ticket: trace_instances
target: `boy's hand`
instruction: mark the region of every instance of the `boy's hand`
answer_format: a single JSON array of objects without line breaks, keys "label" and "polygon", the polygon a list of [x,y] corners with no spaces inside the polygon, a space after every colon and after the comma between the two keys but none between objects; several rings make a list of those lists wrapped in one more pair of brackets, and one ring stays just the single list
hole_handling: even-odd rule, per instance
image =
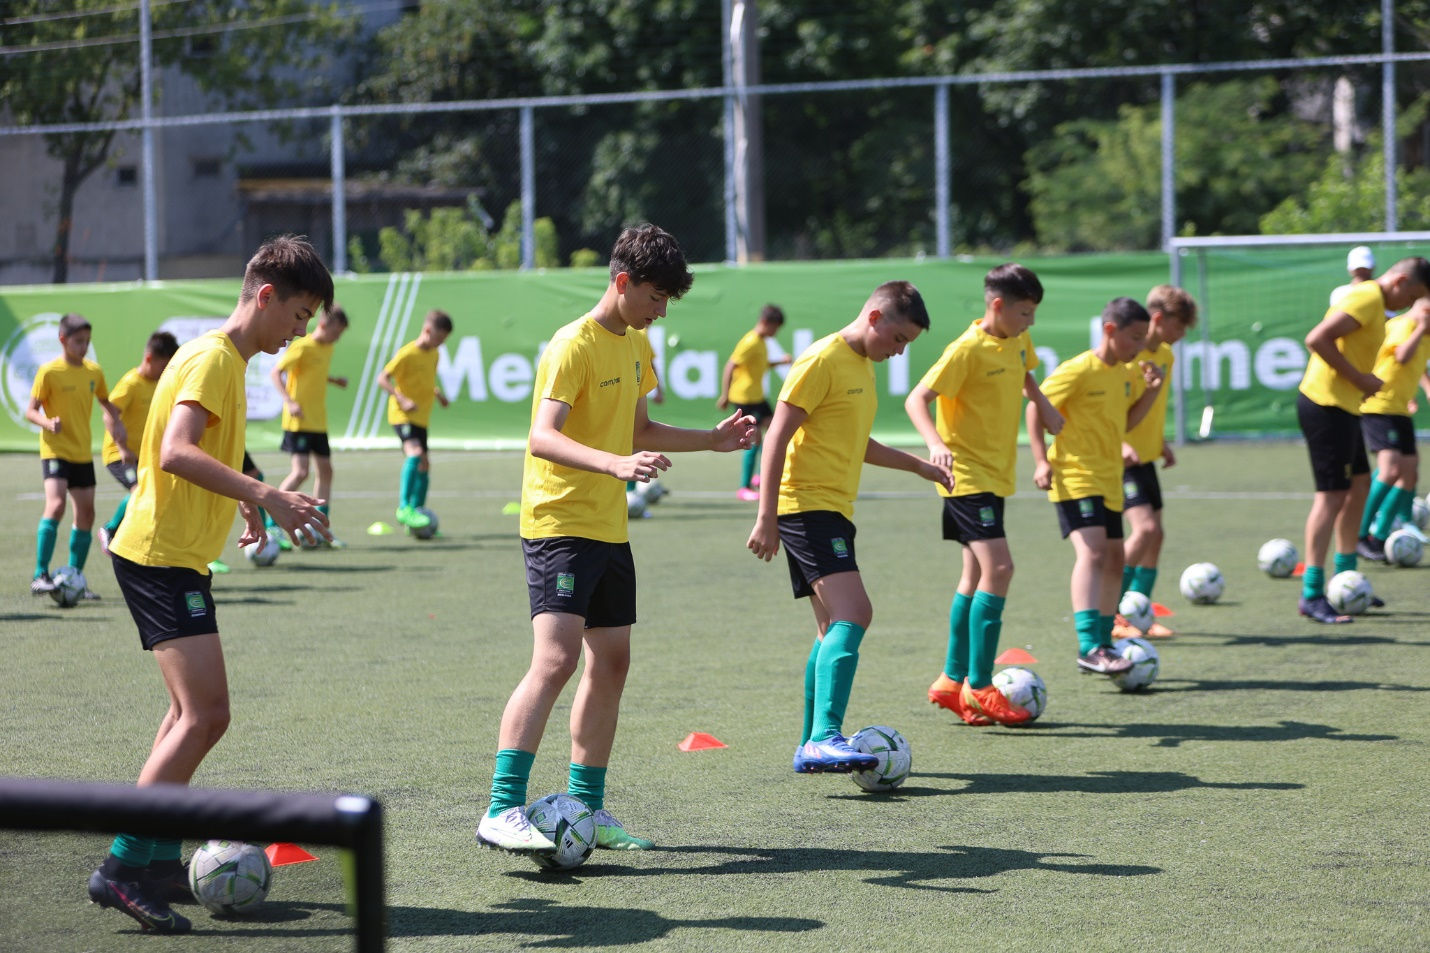
[{"label": "boy's hand", "polygon": [[295,545],[332,540],[327,516],[318,508],[324,501],[306,494],[290,491],[275,490],[272,501],[264,505],[275,523],[288,534]]},{"label": "boy's hand", "polygon": [[634,481],[641,482],[648,482],[662,471],[667,470],[672,466],[671,461],[661,453],[650,451],[640,451],[630,456],[618,458],[611,475],[622,482]]},{"label": "boy's hand", "polygon": [[1039,407],[1039,416],[1044,428],[1049,434],[1056,436],[1060,433],[1064,426],[1065,421],[1063,415],[1053,406],[1046,403]]},{"label": "boy's hand", "polygon": [[767,523],[763,518],[758,517],[747,541],[747,548],[757,557],[767,562],[778,554],[780,541],[777,524],[772,521]]},{"label": "boy's hand", "polygon": [[951,469],[953,461],[952,451],[940,440],[936,445],[932,444],[928,445],[929,454],[928,459],[931,464],[946,469]]},{"label": "boy's hand", "polygon": [[1121,446],[1121,454],[1124,467],[1130,467],[1142,463],[1141,459],[1134,448],[1130,444],[1123,442]]},{"label": "boy's hand", "polygon": [[447,408],[450,404],[449,400],[442,391],[437,391],[435,395],[438,402],[443,409]]},{"label": "boy's hand", "polygon": [[348,378],[344,376],[340,376],[336,377],[330,377],[330,382],[337,387],[345,389],[348,385]]},{"label": "boy's hand", "polygon": [[1367,397],[1372,396],[1383,388],[1383,381],[1378,377],[1372,373],[1363,373],[1358,375],[1353,382],[1357,388]]},{"label": "boy's hand", "polygon": [[297,402],[292,400],[286,400],[285,406],[289,415],[296,419],[302,418],[303,414],[301,405]]},{"label": "boy's hand", "polygon": [[51,433],[57,435],[61,433],[62,425],[61,419],[58,417],[53,417],[48,420],[45,429]]},{"label": "boy's hand", "polygon": [[134,467],[137,463],[137,456],[124,444],[120,444],[119,449],[121,461],[127,467]]},{"label": "boy's hand", "polygon": [[1049,462],[1038,462],[1035,467],[1033,480],[1036,487],[1042,490],[1048,490],[1051,486],[1051,478],[1052,468]]},{"label": "boy's hand", "polygon": [[1170,445],[1164,444],[1162,455],[1164,469],[1172,467],[1176,465],[1176,457]]},{"label": "boy's hand", "polygon": [[1153,361],[1141,361],[1140,364],[1145,383],[1148,389],[1155,389],[1161,386],[1163,382],[1163,375],[1159,367]]},{"label": "boy's hand", "polygon": [[722,394],[717,400],[717,409],[723,410],[729,407],[729,402],[728,396]]},{"label": "boy's hand", "polygon": [[712,431],[712,450],[719,452],[726,452],[738,449],[745,449],[753,445],[758,435],[758,428],[755,418],[750,415],[742,415],[737,412],[722,420]]},{"label": "boy's hand", "polygon": [[259,509],[251,503],[245,502],[239,502],[239,511],[245,523],[244,528],[237,543],[240,547],[265,540],[267,535],[266,528]]},{"label": "boy's hand", "polygon": [[954,487],[954,478],[949,468],[930,461],[919,461],[919,465],[915,472],[923,478],[940,485],[951,491]]},{"label": "boy's hand", "polygon": [[417,406],[415,401],[404,395],[398,394],[394,395],[399,408],[406,413],[412,412]]}]

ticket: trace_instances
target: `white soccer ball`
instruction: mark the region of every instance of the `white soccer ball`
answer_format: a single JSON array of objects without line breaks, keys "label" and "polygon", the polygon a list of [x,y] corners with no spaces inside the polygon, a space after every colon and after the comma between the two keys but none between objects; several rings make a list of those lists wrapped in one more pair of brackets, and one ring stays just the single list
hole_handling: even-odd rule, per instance
[{"label": "white soccer ball", "polygon": [[234,914],[252,911],[266,898],[271,884],[272,867],[264,851],[253,844],[227,840],[210,840],[195,852],[189,864],[188,877],[195,899],[211,912],[217,914]]},{"label": "white soccer ball", "polygon": [[649,515],[647,510],[648,502],[644,494],[638,489],[626,492],[626,498],[629,518],[634,519],[644,518]]},{"label": "white soccer ball", "polygon": [[1180,577],[1179,588],[1184,597],[1195,604],[1210,604],[1216,602],[1224,591],[1224,579],[1218,568],[1213,564],[1206,561],[1189,566]]},{"label": "white soccer ball", "polygon": [[427,526],[416,528],[409,528],[409,533],[417,539],[428,540],[436,536],[439,528],[439,521],[436,513],[424,506],[416,508],[417,513],[427,516],[430,521]]},{"label": "white soccer ball", "polygon": [[1042,679],[1033,671],[1020,667],[1008,667],[993,675],[992,683],[1008,701],[1029,711],[1031,717],[1024,724],[1029,724],[1040,716],[1047,704],[1047,689]]},{"label": "white soccer ball", "polygon": [[596,828],[594,814],[586,804],[574,796],[564,793],[554,793],[538,799],[526,808],[527,818],[536,828],[556,845],[555,851],[531,853],[531,857],[537,865],[548,869],[567,870],[577,868],[586,861],[596,844]]},{"label": "white soccer ball", "polygon": [[1430,501],[1416,496],[1412,501],[1411,522],[1417,529],[1424,531],[1430,528]]},{"label": "white soccer ball", "polygon": [[911,749],[906,739],[895,729],[885,726],[871,726],[860,729],[848,741],[855,750],[874,756],[879,760],[874,768],[852,773],[853,781],[863,790],[876,793],[892,791],[904,783],[911,771]]},{"label": "white soccer ball", "polygon": [[662,479],[653,478],[645,483],[638,483],[634,491],[643,497],[647,506],[655,505],[661,501],[669,492]]},{"label": "white soccer ball", "polygon": [[1373,593],[1370,582],[1363,574],[1355,570],[1347,570],[1336,574],[1326,585],[1326,596],[1330,604],[1337,612],[1349,615],[1360,615],[1369,609]]},{"label": "white soccer ball", "polygon": [[1152,602],[1148,596],[1142,593],[1130,590],[1123,594],[1118,607],[1118,611],[1131,626],[1144,633],[1149,629],[1155,620],[1155,615]]},{"label": "white soccer ball", "polygon": [[1401,567],[1413,567],[1421,562],[1424,550],[1424,543],[1415,530],[1407,528],[1394,531],[1385,539],[1384,552],[1388,562]]},{"label": "white soccer ball", "polygon": [[61,608],[72,608],[80,602],[87,587],[87,582],[82,572],[73,566],[67,565],[56,570],[51,578],[55,588],[50,592],[51,597]]},{"label": "white soccer ball", "polygon": [[1287,578],[1291,576],[1299,559],[1299,554],[1294,544],[1289,540],[1282,538],[1274,538],[1264,543],[1259,549],[1257,559],[1259,568],[1273,578]]},{"label": "white soccer ball", "polygon": [[1155,681],[1159,673],[1160,663],[1158,650],[1145,639],[1135,637],[1117,640],[1113,647],[1117,654],[1133,663],[1130,669],[1113,675],[1112,679],[1123,692],[1139,691],[1145,689]]},{"label": "white soccer ball", "polygon": [[243,547],[243,552],[249,561],[258,566],[264,567],[273,565],[277,560],[281,552],[280,543],[275,531],[267,535],[263,541],[250,543]]}]

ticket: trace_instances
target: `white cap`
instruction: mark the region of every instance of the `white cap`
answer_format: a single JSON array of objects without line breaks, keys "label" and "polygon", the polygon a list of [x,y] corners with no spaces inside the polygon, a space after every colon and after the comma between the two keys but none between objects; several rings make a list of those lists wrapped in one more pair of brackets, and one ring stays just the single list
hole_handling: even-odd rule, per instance
[{"label": "white cap", "polygon": [[1347,272],[1353,272],[1360,269],[1374,269],[1374,256],[1372,250],[1366,246],[1355,246],[1347,255]]}]

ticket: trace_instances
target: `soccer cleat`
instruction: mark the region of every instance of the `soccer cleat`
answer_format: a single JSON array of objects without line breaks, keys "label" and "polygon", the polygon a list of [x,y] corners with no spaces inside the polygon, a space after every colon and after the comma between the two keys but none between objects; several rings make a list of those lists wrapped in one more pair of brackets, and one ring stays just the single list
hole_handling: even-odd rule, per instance
[{"label": "soccer cleat", "polygon": [[30,589],[31,594],[38,596],[53,593],[57,587],[50,576],[48,572],[42,572],[33,577]]},{"label": "soccer cleat", "polygon": [[427,527],[431,524],[430,518],[413,507],[403,506],[396,511],[396,518],[398,522],[410,529],[419,529]]},{"label": "soccer cleat", "polygon": [[759,492],[754,489],[746,487],[739,488],[736,494],[737,500],[745,502],[754,502],[759,500],[760,496]]},{"label": "soccer cleat", "polygon": [[1175,634],[1174,630],[1167,626],[1159,622],[1154,621],[1145,633],[1143,633],[1143,637],[1151,639],[1163,639],[1172,638]]},{"label": "soccer cleat", "polygon": [[102,597],[97,592],[86,586],[83,591],[80,597],[82,601],[101,601]]},{"label": "soccer cleat", "polygon": [[1372,594],[1369,603],[1369,608],[1384,608],[1386,605],[1385,601],[1379,597]]},{"label": "soccer cleat", "polygon": [[974,689],[965,681],[962,690],[962,702],[966,708],[1002,725],[1008,726],[1019,725],[1031,720],[1033,714],[1026,709],[1009,701],[996,687],[991,684],[980,689]]},{"label": "soccer cleat", "polygon": [[102,526],[96,531],[96,536],[102,553],[106,556],[110,556],[110,543],[112,539],[112,533],[107,526]]},{"label": "soccer cleat", "polygon": [[619,850],[641,850],[650,849],[655,846],[652,841],[629,834],[621,823],[608,811],[603,808],[594,812],[597,836],[596,848]]},{"label": "soccer cleat", "polygon": [[334,536],[332,539],[322,541],[319,545],[322,547],[337,550],[347,549],[347,544]]},{"label": "soccer cleat", "polygon": [[186,864],[179,864],[176,868],[162,873],[155,872],[151,869],[146,869],[141,884],[143,891],[157,900],[167,904],[182,903],[191,904],[197,901],[189,884]]},{"label": "soccer cleat", "polygon": [[1128,670],[1132,667],[1132,661],[1118,655],[1111,646],[1100,646],[1083,655],[1077,657],[1077,665],[1086,672],[1110,675],[1115,675]]},{"label": "soccer cleat", "polygon": [[280,551],[285,552],[291,552],[294,548],[293,543],[284,535],[277,535],[276,538],[277,538]]},{"label": "soccer cleat", "polygon": [[1112,631],[1112,637],[1116,640],[1143,636],[1145,634],[1140,630],[1128,623],[1119,615],[1114,623]]},{"label": "soccer cleat", "polygon": [[1304,597],[1299,600],[1298,610],[1301,615],[1321,623],[1330,624],[1345,624],[1353,621],[1350,616],[1338,613],[1330,604],[1327,598],[1323,595],[1308,599]]},{"label": "soccer cleat", "polygon": [[95,870],[89,878],[88,890],[91,901],[102,907],[118,909],[137,920],[143,929],[166,934],[189,933],[193,926],[188,919],[172,911],[167,904],[145,894],[139,883],[110,880],[99,870]]},{"label": "soccer cleat", "polygon": [[555,851],[556,845],[530,823],[522,807],[511,807],[494,817],[484,816],[477,827],[476,836],[479,846],[516,853]]},{"label": "soccer cleat", "polygon": [[855,750],[844,736],[836,734],[820,741],[811,739],[796,749],[793,761],[794,771],[801,773],[851,773],[855,771],[871,769],[877,767],[877,758],[871,754],[866,754]]},{"label": "soccer cleat", "polygon": [[963,682],[954,680],[941,672],[927,692],[930,702],[955,713],[968,725],[983,726],[993,723],[990,719],[967,708],[962,699]]},{"label": "soccer cleat", "polygon": [[1364,536],[1357,541],[1356,553],[1359,557],[1382,563],[1388,562],[1384,549],[1384,541],[1372,536]]},{"label": "soccer cleat", "polygon": [[208,568],[211,574],[226,574],[231,572],[230,566],[220,560],[214,560],[208,563]]}]

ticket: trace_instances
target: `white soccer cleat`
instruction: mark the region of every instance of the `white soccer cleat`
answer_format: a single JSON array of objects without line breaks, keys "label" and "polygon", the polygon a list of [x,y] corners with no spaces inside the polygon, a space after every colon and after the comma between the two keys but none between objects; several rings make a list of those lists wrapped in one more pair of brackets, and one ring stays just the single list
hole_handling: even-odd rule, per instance
[{"label": "white soccer cleat", "polygon": [[530,823],[522,807],[508,808],[495,817],[483,816],[476,831],[476,836],[479,846],[513,852],[530,852],[555,851],[556,845]]}]

